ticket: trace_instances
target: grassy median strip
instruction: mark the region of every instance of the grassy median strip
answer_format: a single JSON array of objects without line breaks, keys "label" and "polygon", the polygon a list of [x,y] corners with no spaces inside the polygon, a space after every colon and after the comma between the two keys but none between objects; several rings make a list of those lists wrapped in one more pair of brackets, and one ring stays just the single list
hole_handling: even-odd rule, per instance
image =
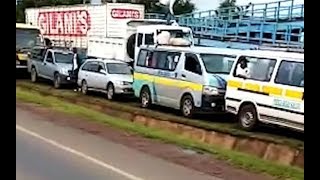
[{"label": "grassy median strip", "polygon": [[221,159],[226,160],[233,165],[246,169],[253,172],[266,173],[281,179],[287,179],[300,180],[304,179],[304,170],[295,167],[279,165],[272,162],[267,161],[242,153],[224,149],[189,139],[179,135],[163,130],[146,127],[142,125],[136,124],[129,121],[123,120],[109,116],[91,109],[70,103],[68,103],[55,97],[41,95],[35,91],[25,90],[20,88],[16,88],[16,95],[17,99],[26,102],[38,104],[45,107],[48,107],[54,110],[75,116],[79,116],[117,128],[141,135],[145,137],[159,140],[175,144],[187,148],[193,149],[197,151],[204,151],[214,155],[214,157]]},{"label": "grassy median strip", "polygon": [[159,112],[155,110],[142,109],[138,107],[136,103],[132,102],[128,103],[114,102],[107,101],[103,98],[100,98],[92,96],[84,96],[78,93],[68,90],[57,90],[50,86],[42,84],[36,84],[24,81],[17,81],[17,87],[30,90],[34,90],[38,92],[43,95],[48,95],[53,96],[67,100],[72,102],[76,100],[80,102],[84,102],[87,104],[95,104],[110,108],[116,110],[123,111],[131,113],[136,113],[161,120],[174,122],[187,125],[204,129],[209,130],[230,134],[234,136],[247,138],[249,137],[262,140],[280,144],[284,144],[295,148],[304,149],[304,142],[300,140],[283,136],[284,135],[276,135],[271,133],[253,132],[247,132],[239,129],[236,123],[228,123],[224,121],[217,121],[216,119],[209,122],[197,119],[192,119],[192,120],[181,117],[177,118],[177,117],[169,113],[165,113]]}]

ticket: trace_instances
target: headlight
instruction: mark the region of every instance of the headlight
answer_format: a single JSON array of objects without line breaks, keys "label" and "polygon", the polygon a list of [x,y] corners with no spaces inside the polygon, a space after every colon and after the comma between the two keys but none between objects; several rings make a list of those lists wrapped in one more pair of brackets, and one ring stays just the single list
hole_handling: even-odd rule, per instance
[{"label": "headlight", "polygon": [[125,81],[116,81],[116,84],[121,85],[128,85],[132,84],[132,83]]},{"label": "headlight", "polygon": [[69,75],[68,69],[60,69],[60,73],[64,75]]},{"label": "headlight", "polygon": [[203,89],[203,94],[206,95],[218,95],[219,93],[218,88],[210,86],[204,86]]}]

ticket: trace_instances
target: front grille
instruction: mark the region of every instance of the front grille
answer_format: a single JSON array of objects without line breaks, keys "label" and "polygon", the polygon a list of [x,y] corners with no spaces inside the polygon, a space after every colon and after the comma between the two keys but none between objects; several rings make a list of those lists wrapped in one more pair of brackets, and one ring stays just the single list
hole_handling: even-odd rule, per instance
[{"label": "front grille", "polygon": [[211,104],[214,103],[216,104],[216,107],[224,107],[225,104],[225,100],[223,96],[209,96],[203,95],[202,98],[202,107],[211,107]]}]

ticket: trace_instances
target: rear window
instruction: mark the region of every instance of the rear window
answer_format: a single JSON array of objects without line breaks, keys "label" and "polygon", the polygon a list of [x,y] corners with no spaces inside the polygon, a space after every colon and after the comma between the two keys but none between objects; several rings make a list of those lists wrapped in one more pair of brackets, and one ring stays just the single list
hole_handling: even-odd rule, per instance
[{"label": "rear window", "polygon": [[107,63],[106,66],[107,66],[107,70],[109,74],[132,74],[132,70],[130,66],[128,64],[122,63]]}]

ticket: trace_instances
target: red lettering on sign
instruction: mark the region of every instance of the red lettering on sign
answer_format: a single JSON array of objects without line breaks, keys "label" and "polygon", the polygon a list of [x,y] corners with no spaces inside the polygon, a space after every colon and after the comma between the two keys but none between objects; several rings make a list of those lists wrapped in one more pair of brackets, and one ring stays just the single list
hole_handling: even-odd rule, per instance
[{"label": "red lettering on sign", "polygon": [[113,9],[112,8],[111,13],[112,18],[119,19],[139,19],[140,17],[140,12],[138,10],[130,9]]},{"label": "red lettering on sign", "polygon": [[89,31],[91,24],[90,16],[87,10],[72,10],[70,11],[63,11],[43,12],[39,12],[38,19],[38,24],[42,33],[45,35],[60,36],[86,36],[88,31]]}]

